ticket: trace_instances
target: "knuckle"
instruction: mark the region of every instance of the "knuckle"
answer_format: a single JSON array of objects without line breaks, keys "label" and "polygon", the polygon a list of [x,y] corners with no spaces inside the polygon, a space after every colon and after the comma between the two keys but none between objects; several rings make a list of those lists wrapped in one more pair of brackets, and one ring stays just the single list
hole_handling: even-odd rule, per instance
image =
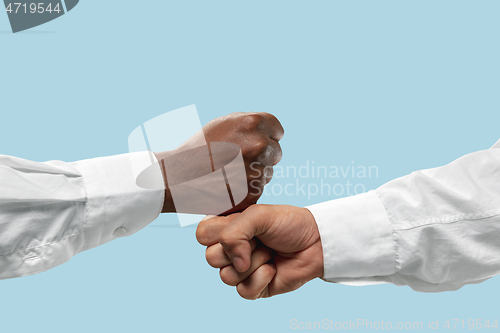
[{"label": "knuckle", "polygon": [[241,284],[238,284],[236,287],[238,294],[243,298],[249,300],[256,300],[258,297],[259,296],[257,292],[254,291],[247,288]]},{"label": "knuckle", "polygon": [[264,274],[268,276],[274,276],[276,274],[277,270],[274,264],[267,264],[263,267],[264,271]]},{"label": "knuckle", "polygon": [[226,229],[225,229],[221,231],[219,235],[219,243],[224,246],[227,247],[231,247],[235,242],[234,238],[231,232],[230,232]]},{"label": "knuckle", "polygon": [[226,255],[221,245],[220,244],[216,244],[207,248],[205,255],[207,263],[214,268],[222,268],[226,266],[231,264],[230,260],[229,259]]},{"label": "knuckle", "polygon": [[247,129],[247,130],[254,131],[260,128],[264,121],[264,117],[260,114],[256,113],[251,113],[249,114],[245,114],[242,120],[243,127]]},{"label": "knuckle", "polygon": [[256,139],[252,144],[252,148],[254,152],[258,155],[259,155],[265,152],[268,146],[268,142],[264,139]]},{"label": "knuckle", "polygon": [[239,281],[236,281],[234,273],[231,270],[231,266],[227,266],[225,267],[220,269],[220,277],[222,281],[226,284],[230,286],[236,286],[238,282]]},{"label": "knuckle", "polygon": [[254,158],[265,153],[268,147],[268,141],[263,138],[258,137],[254,139],[249,143],[244,151],[244,154]]},{"label": "knuckle", "polygon": [[207,234],[207,230],[206,226],[202,221],[198,226],[196,230],[196,238],[197,240],[200,244],[204,244],[206,240]]},{"label": "knuckle", "polygon": [[284,134],[284,129],[281,123],[277,117],[271,113],[261,112],[260,114],[270,122],[273,126],[276,129],[278,137],[277,138],[278,140],[282,138]]},{"label": "knuckle", "polygon": [[258,215],[262,213],[263,213],[264,209],[265,209],[265,205],[260,204],[256,204],[247,208],[245,211],[246,214],[254,215]]},{"label": "knuckle", "polygon": [[216,262],[216,256],[214,252],[215,252],[213,246],[206,248],[205,256],[207,263],[211,266],[215,268]]},{"label": "knuckle", "polygon": [[274,152],[275,156],[275,162],[276,164],[280,162],[282,158],[283,154],[282,150],[280,145],[278,143],[278,145]]},{"label": "knuckle", "polygon": [[266,180],[270,181],[272,178],[274,174],[274,170],[273,167],[267,166],[264,170],[264,178],[266,178]]}]

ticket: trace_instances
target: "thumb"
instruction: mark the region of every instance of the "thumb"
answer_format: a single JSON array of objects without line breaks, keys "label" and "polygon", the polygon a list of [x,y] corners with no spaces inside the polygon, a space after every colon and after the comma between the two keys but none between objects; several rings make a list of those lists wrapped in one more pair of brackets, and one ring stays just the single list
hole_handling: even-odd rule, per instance
[{"label": "thumb", "polygon": [[250,242],[251,239],[264,233],[268,230],[272,223],[272,215],[267,213],[268,210],[266,205],[252,205],[239,215],[219,233],[219,241],[225,251],[238,272],[245,272],[250,268],[251,260],[251,254],[252,250]]}]

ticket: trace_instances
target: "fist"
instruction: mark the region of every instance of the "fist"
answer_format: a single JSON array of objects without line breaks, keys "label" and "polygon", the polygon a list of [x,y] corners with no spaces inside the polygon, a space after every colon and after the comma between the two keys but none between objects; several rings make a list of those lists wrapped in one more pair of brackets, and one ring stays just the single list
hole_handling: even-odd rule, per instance
[{"label": "fist", "polygon": [[239,112],[218,118],[208,123],[203,129],[204,134],[207,142],[229,142],[237,145],[241,150],[243,157],[247,177],[248,195],[240,204],[226,213],[226,214],[243,210],[249,206],[256,203],[262,194],[264,186],[271,181],[273,173],[273,166],[277,164],[282,158],[282,152],[279,142],[284,135],[284,131],[282,126],[276,117],[268,113],[247,113]]},{"label": "fist", "polygon": [[310,211],[305,208],[282,205],[253,205],[241,213],[237,213],[227,216],[206,217],[198,226],[196,236],[199,243],[207,247],[206,254],[206,260],[212,267],[220,269],[220,277],[223,282],[231,286],[235,286],[238,293],[245,299],[253,299],[269,297],[295,290],[307,282],[323,275],[323,254],[319,231],[315,220]]},{"label": "fist", "polygon": [[[242,211],[251,205],[256,203],[262,194],[264,186],[271,180],[273,173],[273,167],[281,160],[282,152],[278,141],[284,136],[284,130],[277,118],[267,113],[248,113],[238,112],[212,120],[200,131],[180,146],[175,152],[157,153],[156,155],[163,165],[163,171],[166,182],[166,192],[163,212],[173,212],[226,215],[235,212]],[[227,187],[221,188],[218,183],[208,180],[203,184],[205,174],[219,169],[236,158],[241,151],[242,160],[241,166],[236,173],[238,180],[236,188],[231,186],[228,180],[233,174],[230,168],[223,169]],[[174,195],[176,199],[183,195],[182,200],[176,200],[193,203],[182,210],[176,209],[172,197],[173,185],[186,182],[194,178],[201,179],[196,185],[197,189],[188,189],[188,192]],[[219,196],[223,198],[229,191],[246,193],[246,197],[239,198],[237,202],[233,202],[233,207],[225,211],[207,212]]]}]

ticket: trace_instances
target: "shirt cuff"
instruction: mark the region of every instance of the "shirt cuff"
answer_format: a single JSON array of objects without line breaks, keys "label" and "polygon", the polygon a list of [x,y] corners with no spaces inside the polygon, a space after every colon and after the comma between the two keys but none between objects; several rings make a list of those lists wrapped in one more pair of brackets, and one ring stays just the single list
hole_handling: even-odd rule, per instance
[{"label": "shirt cuff", "polygon": [[[396,261],[395,246],[390,223],[384,207],[374,191],[321,203],[307,207],[315,218],[320,234],[323,249],[324,267],[324,274],[323,279],[335,282],[349,281],[354,278],[366,278],[387,276],[396,272]],[[385,283],[388,279],[365,279],[362,284]]]},{"label": "shirt cuff", "polygon": [[492,149],[495,148],[500,148],[500,140],[498,140],[492,148]]},{"label": "shirt cuff", "polygon": [[84,230],[85,240],[84,250],[90,249],[120,237],[131,235],[144,227],[157,218],[161,212],[164,199],[164,189],[145,189],[136,185],[136,178],[133,170],[138,166],[146,166],[151,164],[151,154],[147,152],[139,152],[108,157],[98,158],[74,162],[73,166],[82,173],[87,198],[86,219]]}]

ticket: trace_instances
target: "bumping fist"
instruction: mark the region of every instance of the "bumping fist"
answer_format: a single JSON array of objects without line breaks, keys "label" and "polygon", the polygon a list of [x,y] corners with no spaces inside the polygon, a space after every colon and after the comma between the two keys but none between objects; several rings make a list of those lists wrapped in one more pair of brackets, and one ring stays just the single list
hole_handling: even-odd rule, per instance
[{"label": "bumping fist", "polygon": [[319,231],[315,220],[309,209],[283,205],[264,205],[258,204],[250,207],[243,212],[225,216],[208,217],[201,221],[197,228],[196,235],[198,242],[207,247],[206,254],[206,260],[212,267],[220,269],[220,277],[223,282],[231,286],[235,286],[240,296],[246,299],[252,299],[263,298],[293,291],[312,279],[323,276],[323,254]]},{"label": "bumping fist", "polygon": [[248,193],[247,197],[238,205],[233,209],[226,213],[241,211],[253,204],[255,204],[262,194],[264,186],[271,181],[273,173],[273,166],[277,164],[282,158],[282,152],[279,142],[285,133],[282,126],[276,117],[268,113],[246,113],[240,112],[214,119],[202,128],[207,142],[228,142],[233,143],[239,146],[243,155],[247,177]]},{"label": "bumping fist", "polygon": [[[252,113],[237,112],[212,120],[196,134],[184,143],[174,152],[156,153],[157,159],[162,160],[169,172],[163,171],[166,182],[165,200],[162,212],[173,212],[211,214],[204,211],[203,204],[204,198],[215,198],[221,193],[216,193],[216,184],[208,182],[201,187],[194,197],[186,195],[185,201],[199,201],[183,211],[176,210],[169,185],[200,177],[207,172],[203,157],[209,152],[213,167],[208,172],[218,168],[214,160],[219,161],[220,166],[234,159],[241,150],[245,172],[246,184],[242,180],[238,186],[244,186],[244,193],[248,194],[230,209],[224,212],[218,211],[213,214],[229,214],[242,211],[251,205],[256,203],[262,194],[264,186],[271,180],[273,173],[273,168],[281,159],[282,153],[279,141],[284,135],[283,127],[275,116],[267,113]],[[208,145],[208,152],[206,146],[199,146],[206,141]],[[210,207],[210,203],[204,203]],[[220,143],[230,143],[225,145]]]}]

